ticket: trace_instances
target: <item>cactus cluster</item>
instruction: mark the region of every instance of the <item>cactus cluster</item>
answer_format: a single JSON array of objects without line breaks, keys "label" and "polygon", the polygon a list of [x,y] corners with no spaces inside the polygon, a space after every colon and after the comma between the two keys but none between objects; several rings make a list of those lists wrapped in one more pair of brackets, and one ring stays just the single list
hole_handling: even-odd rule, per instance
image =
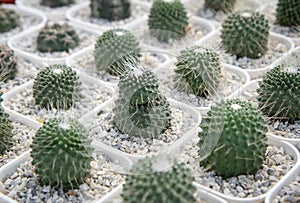
[{"label": "cactus cluster", "polygon": [[160,202],[163,203],[170,202],[191,203],[196,202],[194,195],[196,188],[192,184],[194,178],[190,170],[186,168],[183,164],[175,163],[169,170],[165,171],[156,171],[153,167],[153,162],[152,158],[148,158],[139,161],[131,170],[130,175],[127,175],[125,179],[125,183],[123,186],[123,190],[121,195],[124,203],[156,203]]},{"label": "cactus cluster", "polygon": [[63,24],[55,23],[52,24],[48,23],[40,31],[37,38],[37,49],[41,52],[53,52],[66,51],[68,52],[69,50],[74,48],[79,45],[79,38],[74,28],[66,23]]},{"label": "cactus cluster", "polygon": [[36,104],[43,108],[50,109],[54,108],[59,109],[67,109],[74,105],[75,102],[79,100],[81,96],[80,92],[81,88],[81,82],[80,82],[76,72],[69,67],[65,65],[54,64],[56,65],[51,65],[41,70],[37,75],[34,80],[33,87],[33,96]]},{"label": "cactus cluster", "polygon": [[13,10],[5,8],[0,7],[0,33],[7,32],[19,26],[20,22],[20,16]]},{"label": "cactus cluster", "polygon": [[263,15],[257,12],[249,10],[240,11],[229,14],[226,20],[222,23],[221,38],[222,46],[230,53],[234,54],[238,57],[259,58],[265,54],[268,49],[268,43],[269,31],[270,27],[268,22]]},{"label": "cactus cluster", "polygon": [[233,9],[236,2],[236,0],[205,0],[204,6],[206,7],[204,8],[208,8],[215,12],[222,11],[225,13],[231,12]]},{"label": "cactus cluster", "polygon": [[115,102],[115,106],[113,110],[114,114],[114,123],[121,132],[134,136],[151,137],[156,137],[170,127],[171,117],[171,112],[169,103],[165,97],[160,93],[158,80],[152,72],[139,69],[131,71],[121,76],[118,86],[119,90],[119,95]]},{"label": "cactus cluster", "polygon": [[94,51],[94,56],[96,65],[98,69],[103,70],[101,69],[107,70],[110,74],[115,75],[120,75],[129,70],[131,66],[134,66],[139,63],[139,59],[141,55],[138,41],[134,35],[129,31],[125,29],[119,28],[114,28],[116,29],[111,29],[103,33],[97,40]]},{"label": "cactus cluster", "polygon": [[283,26],[299,26],[300,24],[300,1],[298,0],[278,0],[278,2],[276,10],[276,18],[279,24]]},{"label": "cactus cluster", "polygon": [[12,79],[15,77],[17,70],[17,60],[15,56],[14,55],[14,51],[8,47],[4,45],[0,45],[0,81],[7,81],[8,79]]},{"label": "cactus cluster", "polygon": [[148,26],[151,34],[161,41],[166,42],[170,39],[179,39],[185,36],[186,32],[186,29],[188,25],[188,20],[187,13],[183,4],[179,0],[175,0],[172,2],[166,2],[162,0],[155,0],[152,5],[149,16],[148,22]]},{"label": "cactus cluster", "polygon": [[[267,146],[266,139],[267,127],[265,126],[263,118],[258,110],[249,103],[238,99],[231,100],[222,100],[217,104],[213,105],[208,113],[208,116],[200,126],[203,131],[199,133],[200,140],[198,144],[200,157],[206,155],[203,153],[207,153],[207,149],[212,150],[210,154],[201,161],[200,164],[207,168],[212,170],[224,178],[246,174],[255,174],[262,166],[264,160],[265,160]],[[217,145],[212,145],[214,141]]]},{"label": "cactus cluster", "polygon": [[110,21],[114,21],[124,19],[130,17],[131,13],[131,4],[129,0],[91,0],[90,6],[91,10],[91,16],[95,18],[101,18],[106,19]]},{"label": "cactus cluster", "polygon": [[55,8],[60,7],[67,6],[74,3],[74,0],[42,0],[40,4],[44,6],[49,6],[47,7]]},{"label": "cactus cluster", "polygon": [[84,182],[84,178],[88,176],[90,172],[92,157],[91,155],[92,149],[90,145],[91,141],[88,137],[88,133],[84,126],[75,119],[60,117],[50,119],[44,123],[42,127],[38,129],[31,145],[32,151],[31,150],[32,164],[34,165],[36,173],[39,175],[39,181],[44,185],[50,185],[53,187],[61,188],[66,191],[77,187]]},{"label": "cactus cluster", "polygon": [[259,106],[262,112],[271,117],[284,120],[288,120],[292,121],[300,118],[300,66],[283,64],[275,67],[269,71],[264,75],[263,80],[259,82],[259,88],[257,89]]},{"label": "cactus cluster", "polygon": [[182,86],[187,90],[192,90],[193,93],[198,96],[206,96],[215,92],[220,82],[221,77],[221,67],[218,53],[217,53],[212,50],[199,46],[195,46],[183,50],[177,58],[177,62],[175,71],[176,75],[176,79],[175,80],[179,82],[181,87]]}]

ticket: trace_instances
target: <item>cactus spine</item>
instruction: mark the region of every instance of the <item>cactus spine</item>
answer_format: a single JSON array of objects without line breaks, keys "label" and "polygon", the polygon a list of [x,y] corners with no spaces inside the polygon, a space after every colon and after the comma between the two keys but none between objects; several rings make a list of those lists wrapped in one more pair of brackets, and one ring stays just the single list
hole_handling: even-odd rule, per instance
[{"label": "cactus spine", "polygon": [[300,24],[300,1],[298,0],[278,0],[278,2],[276,10],[276,17],[279,24],[283,26],[299,26]]},{"label": "cactus spine", "polygon": [[4,8],[0,8],[0,33],[7,32],[19,26],[20,22],[20,16],[13,10]]},{"label": "cactus spine", "polygon": [[6,81],[9,79],[13,79],[15,77],[17,70],[17,60],[15,56],[14,57],[14,52],[9,47],[2,45],[0,45],[0,73],[1,77],[0,80],[5,82]]}]

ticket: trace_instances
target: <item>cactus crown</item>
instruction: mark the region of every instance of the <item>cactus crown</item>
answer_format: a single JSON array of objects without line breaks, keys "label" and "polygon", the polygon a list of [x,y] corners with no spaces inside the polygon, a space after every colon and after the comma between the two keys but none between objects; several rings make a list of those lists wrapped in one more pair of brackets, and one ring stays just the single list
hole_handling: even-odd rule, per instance
[{"label": "cactus crown", "polygon": [[299,26],[300,24],[300,1],[298,0],[278,0],[278,2],[276,10],[276,17],[279,24],[285,26]]},{"label": "cactus crown", "polygon": [[31,145],[32,151],[31,150],[32,163],[35,167],[35,170],[39,176],[40,182],[45,185],[49,185],[67,190],[77,187],[84,182],[84,178],[88,176],[90,171],[92,158],[91,155],[92,149],[90,146],[90,142],[87,131],[84,126],[75,119],[59,117],[50,119],[44,123],[42,127],[37,131],[35,136]]},{"label": "cactus crown", "polygon": [[130,67],[135,65],[139,63],[139,57],[141,56],[140,52],[139,43],[135,36],[129,31],[125,29],[120,28],[116,28],[107,31],[102,34],[98,39],[95,45],[94,56],[96,64],[99,69],[106,69],[110,74],[115,75],[120,75],[127,71]]},{"label": "cactus crown", "polygon": [[3,8],[0,7],[0,33],[7,32],[17,27],[20,23],[20,17],[14,10]]},{"label": "cactus crown", "polygon": [[267,50],[269,33],[270,26],[269,26],[268,22],[263,15],[253,11],[247,10],[232,13],[228,15],[227,19],[222,23],[221,38],[223,47],[230,53],[234,54],[240,57],[259,58],[263,56]]},{"label": "cactus crown", "polygon": [[37,38],[37,49],[42,52],[48,52],[65,51],[69,51],[69,49],[72,49],[79,45],[79,38],[76,32],[73,27],[65,23],[63,24],[53,23],[55,24],[48,24],[43,28],[40,31]]},{"label": "cactus crown", "polygon": [[212,50],[199,46],[193,46],[193,47],[183,50],[177,58],[177,62],[175,71],[177,80],[180,84],[180,86],[186,86],[185,89],[187,90],[191,89],[194,94],[198,96],[206,96],[209,94],[214,93],[220,81],[221,77],[221,67],[219,57],[217,53]]},{"label": "cactus crown", "polygon": [[52,1],[46,0],[42,0],[41,3],[41,5],[46,6],[53,8],[61,7],[66,6],[67,6],[74,3],[74,0],[50,0]]},{"label": "cactus crown", "polygon": [[182,164],[177,163],[172,166],[172,168],[167,171],[158,171],[153,170],[153,161],[151,158],[147,158],[138,162],[131,171],[131,174],[126,176],[125,183],[123,186],[123,191],[121,195],[124,203],[138,203],[136,202],[145,203],[168,202],[172,202],[191,203],[196,201],[193,195],[197,189],[192,185],[194,178],[191,173],[192,172]]},{"label": "cactus crown", "polygon": [[236,0],[205,0],[205,5],[204,3],[205,8],[208,8],[216,12],[221,10],[222,11],[225,13],[231,12],[233,9],[234,5],[236,2]]},{"label": "cactus crown", "polygon": [[257,89],[259,106],[262,111],[267,115],[279,119],[288,120],[292,121],[300,118],[300,70],[300,66],[279,65],[274,68],[267,72],[267,73],[259,83],[259,88]]},{"label": "cactus crown", "polygon": [[[231,100],[223,100],[217,104],[212,106],[204,123],[200,127],[204,130],[198,134],[200,139],[198,144],[200,148],[199,152],[200,156],[208,152],[202,149],[213,150],[200,164],[209,169],[211,169],[224,178],[241,175],[242,174],[255,174],[262,166],[264,160],[267,147],[266,140],[267,127],[264,124],[264,120],[258,111],[249,103],[237,99]],[[216,145],[211,146],[212,141],[217,141]]]},{"label": "cactus crown", "polygon": [[167,2],[160,0],[155,0],[152,5],[149,16],[148,23],[149,28],[151,34],[161,41],[166,42],[170,39],[179,39],[185,36],[186,31],[185,30],[188,25],[188,20],[187,13],[185,9],[183,4],[178,0],[171,2]]},{"label": "cactus crown", "polygon": [[112,21],[124,19],[130,17],[131,13],[131,12],[130,8],[131,4],[129,0],[91,0],[90,9],[91,7],[91,16],[95,18],[101,18],[106,19],[110,21]]},{"label": "cactus crown", "polygon": [[154,74],[150,71],[140,70],[135,70],[135,71],[126,73],[121,77],[118,85],[119,89],[119,95],[115,102],[115,107],[113,110],[114,114],[114,120],[115,124],[122,133],[126,133],[135,136],[154,137],[164,132],[170,126],[171,114],[170,106],[166,98],[159,91],[159,86],[158,81]]},{"label": "cactus crown", "polygon": [[50,108],[63,109],[67,109],[74,105],[76,101],[80,99],[81,95],[80,93],[81,87],[81,83],[75,71],[65,65],[54,64],[43,69],[39,72],[34,80],[33,87],[33,95],[36,104],[43,108],[52,109]]},{"label": "cactus crown", "polygon": [[14,52],[9,47],[2,45],[0,45],[0,73],[1,77],[0,80],[3,81],[7,81],[8,79],[12,79],[15,77],[17,70],[17,60],[15,56],[14,57]]}]

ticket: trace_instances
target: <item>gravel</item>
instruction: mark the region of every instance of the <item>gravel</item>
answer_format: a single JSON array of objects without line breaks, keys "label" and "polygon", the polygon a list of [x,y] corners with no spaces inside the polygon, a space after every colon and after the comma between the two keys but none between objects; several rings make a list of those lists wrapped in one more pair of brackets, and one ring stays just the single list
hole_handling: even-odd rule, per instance
[{"label": "gravel", "polygon": [[278,203],[285,202],[287,203],[300,202],[300,176],[297,176],[294,181],[290,184],[286,186],[283,187],[279,192],[275,199],[272,200],[272,203]]}]

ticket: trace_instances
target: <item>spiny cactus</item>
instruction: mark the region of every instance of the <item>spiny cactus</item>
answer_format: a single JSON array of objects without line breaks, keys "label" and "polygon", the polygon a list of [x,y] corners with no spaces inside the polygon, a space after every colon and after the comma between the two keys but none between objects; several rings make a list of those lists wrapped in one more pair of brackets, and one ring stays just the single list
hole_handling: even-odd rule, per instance
[{"label": "spiny cactus", "polygon": [[74,0],[42,0],[41,3],[41,5],[46,6],[53,8],[61,7],[66,6],[67,6],[74,3]]},{"label": "spiny cactus", "polygon": [[269,71],[263,78],[263,80],[259,82],[259,88],[257,89],[259,106],[262,112],[271,117],[279,119],[286,119],[291,121],[293,120],[300,119],[300,66],[279,65]]},{"label": "spiny cactus", "polygon": [[221,67],[218,53],[217,53],[212,50],[199,46],[195,46],[183,50],[177,58],[177,62],[175,71],[176,75],[176,80],[180,83],[184,85],[187,90],[191,89],[194,94],[198,96],[206,96],[215,92],[218,85],[222,76],[221,75]]},{"label": "spiny cactus", "polygon": [[130,6],[131,8],[131,4],[129,0],[91,0],[90,9],[91,7],[91,16],[95,18],[101,18],[106,19],[110,21],[112,21],[124,19],[130,17],[131,13]]},{"label": "spiny cactus", "polygon": [[208,8],[214,11],[216,11],[216,12],[221,10],[222,11],[225,13],[232,11],[235,3],[236,3],[236,0],[205,0],[205,5],[204,3],[205,8]]},{"label": "spiny cactus", "polygon": [[160,0],[155,0],[152,5],[149,16],[148,23],[149,29],[151,34],[161,41],[166,42],[170,39],[179,39],[186,35],[186,29],[188,25],[188,20],[187,13],[183,4],[178,0],[171,2],[167,2]]},{"label": "spiny cactus", "polygon": [[98,39],[95,45],[94,56],[96,65],[100,70],[103,69],[107,70],[110,74],[115,75],[120,75],[127,71],[131,66],[135,66],[139,62],[139,58],[141,55],[138,41],[134,35],[129,31],[125,29],[119,28],[114,28],[116,29],[111,29],[103,33]]},{"label": "spiny cactus", "polygon": [[119,94],[117,99],[115,102],[115,106],[113,110],[114,114],[114,123],[122,133],[124,133],[135,136],[154,137],[162,133],[170,126],[171,114],[170,106],[166,98],[159,91],[159,84],[157,79],[151,71],[139,70],[140,69],[126,73],[121,76],[118,86],[119,90]]},{"label": "spiny cactus", "polygon": [[12,79],[15,77],[17,70],[17,60],[15,56],[14,57],[14,52],[9,47],[2,45],[0,45],[0,72],[1,78],[0,76],[0,81],[7,81],[8,79]]},{"label": "spiny cactus", "polygon": [[5,8],[1,8],[0,6],[0,33],[7,32],[19,26],[20,22],[20,16],[13,10]]},{"label": "spiny cactus", "polygon": [[62,24],[55,23],[53,24],[48,24],[43,28],[40,31],[37,38],[37,49],[42,52],[51,52],[62,51],[66,51],[68,52],[69,50],[74,48],[79,45],[79,38],[76,32],[72,26],[70,26],[66,23]]},{"label": "spiny cactus", "polygon": [[[208,116],[200,126],[203,131],[199,133],[200,140],[198,144],[200,149],[199,152],[200,156],[207,152],[202,149],[212,149],[212,152],[199,163],[201,165],[216,172],[216,173],[224,178],[241,175],[242,174],[255,174],[262,166],[264,160],[267,147],[266,139],[267,127],[265,126],[264,121],[258,110],[249,103],[238,99],[231,100],[223,100],[215,105],[213,105],[208,113]],[[216,141],[216,145],[211,146],[212,140]]]},{"label": "spiny cactus", "polygon": [[32,162],[39,177],[41,184],[61,188],[66,191],[77,187],[84,182],[84,180],[89,174],[91,166],[90,163],[92,160],[90,142],[87,131],[84,126],[75,119],[60,117],[50,119],[44,123],[42,127],[38,129],[31,145],[32,150],[31,152]]},{"label": "spiny cactus", "polygon": [[278,0],[278,2],[276,10],[276,17],[279,24],[283,26],[299,26],[300,24],[300,1],[298,0]]},{"label": "spiny cactus", "polygon": [[56,64],[47,67],[41,70],[37,75],[34,80],[33,87],[33,95],[36,104],[43,108],[52,109],[50,108],[63,109],[67,109],[74,105],[75,102],[79,100],[81,96],[80,92],[81,88],[81,83],[75,71],[65,65]]},{"label": "spiny cactus", "polygon": [[237,55],[238,57],[259,58],[263,56],[268,49],[268,43],[269,31],[270,27],[267,21],[263,15],[253,11],[247,10],[232,13],[228,15],[227,19],[222,23],[221,38],[223,47],[230,53]]},{"label": "spiny cactus", "polygon": [[190,170],[186,168],[183,164],[175,163],[169,170],[165,171],[157,171],[153,169],[153,160],[147,158],[138,162],[131,171],[130,175],[127,175],[125,179],[125,183],[123,186],[123,191],[121,195],[124,203],[159,203],[157,202],[165,203],[169,202],[172,203],[176,202],[185,203],[192,203],[196,201],[193,195],[197,189],[192,185],[194,178]]}]

